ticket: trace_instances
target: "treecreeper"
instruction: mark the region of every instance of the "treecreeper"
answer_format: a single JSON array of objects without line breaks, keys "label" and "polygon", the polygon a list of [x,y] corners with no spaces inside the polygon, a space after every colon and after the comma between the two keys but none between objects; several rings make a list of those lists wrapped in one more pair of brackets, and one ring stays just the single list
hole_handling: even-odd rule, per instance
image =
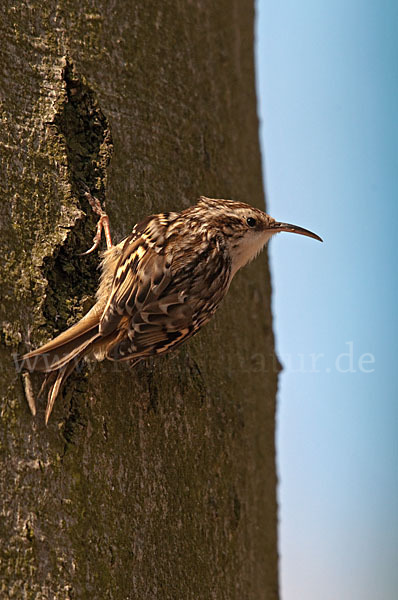
[{"label": "treecreeper", "polygon": [[[227,291],[236,272],[253,259],[277,232],[291,232],[323,241],[319,236],[299,226],[277,221],[264,212],[245,203],[229,200],[201,197],[196,204],[180,212],[169,212],[149,216],[134,226],[131,234],[116,245],[112,244],[108,217],[95,197],[86,190],[85,195],[99,218],[93,246],[85,254],[90,253],[98,247],[104,230],[107,246],[101,265],[102,272],[95,305],[80,321],[41,347],[17,359],[18,369],[44,372],[45,377],[41,392],[48,387],[48,397],[45,418],[47,424],[55,401],[67,378],[83,358],[90,357],[98,360],[127,361],[133,365],[146,358],[170,352],[194,335],[207,323],[218,308]],[[30,398],[29,404],[35,414],[34,400]]]}]

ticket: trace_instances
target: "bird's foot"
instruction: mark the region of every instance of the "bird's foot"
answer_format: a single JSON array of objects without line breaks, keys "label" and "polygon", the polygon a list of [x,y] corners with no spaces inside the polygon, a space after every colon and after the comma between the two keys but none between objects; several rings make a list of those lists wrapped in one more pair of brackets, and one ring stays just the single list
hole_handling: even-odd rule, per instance
[{"label": "bird's foot", "polygon": [[109,218],[107,214],[103,209],[99,200],[91,194],[87,187],[85,185],[84,190],[84,194],[90,205],[92,209],[95,214],[99,215],[99,220],[97,224],[97,230],[95,235],[93,239],[93,246],[81,255],[87,255],[91,253],[98,248],[101,240],[102,231],[104,231],[107,247],[108,250],[113,247],[110,231],[110,225]]}]

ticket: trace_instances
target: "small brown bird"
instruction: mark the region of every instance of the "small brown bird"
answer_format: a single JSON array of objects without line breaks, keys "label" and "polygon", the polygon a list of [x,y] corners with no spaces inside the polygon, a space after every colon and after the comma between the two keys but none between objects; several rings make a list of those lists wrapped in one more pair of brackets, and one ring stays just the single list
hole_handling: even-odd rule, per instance
[{"label": "small brown bird", "polygon": [[169,352],[194,335],[214,314],[225,295],[236,272],[255,257],[274,234],[285,231],[304,235],[322,241],[316,234],[297,226],[276,221],[262,211],[240,202],[201,197],[197,204],[181,212],[170,212],[149,216],[135,226],[129,236],[116,245],[112,245],[109,229],[109,221],[98,200],[86,192],[86,196],[94,210],[100,217],[93,246],[87,253],[98,247],[104,229],[108,248],[103,255],[101,279],[94,306],[80,321],[58,336],[38,349],[22,356],[19,361],[19,368],[47,373],[42,389],[49,385],[48,399],[45,417],[47,423],[57,396],[66,380],[82,358],[90,355],[98,360],[127,361],[134,364],[147,357]]}]

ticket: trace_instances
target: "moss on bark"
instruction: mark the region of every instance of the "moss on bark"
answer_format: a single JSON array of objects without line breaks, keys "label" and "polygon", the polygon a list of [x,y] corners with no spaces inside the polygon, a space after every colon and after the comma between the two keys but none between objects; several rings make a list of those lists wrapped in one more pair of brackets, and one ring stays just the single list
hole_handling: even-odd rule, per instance
[{"label": "moss on bark", "polygon": [[[89,308],[98,278],[98,256],[79,257],[91,242],[96,224],[78,188],[81,178],[103,197],[107,189],[107,205],[116,241],[129,232],[135,222],[150,212],[184,208],[201,195],[232,198],[263,206],[253,67],[253,7],[251,1],[190,2],[186,0],[155,2],[56,1],[23,3],[8,1],[0,20],[3,48],[0,74],[1,299],[0,390],[1,394],[0,453],[2,463],[0,531],[0,596],[12,598],[53,598],[174,599],[178,598],[277,599],[277,573],[274,427],[276,378],[270,307],[270,282],[264,254],[238,276],[214,321],[177,353],[131,369],[109,363],[84,365],[70,380],[46,429],[43,423],[43,405],[33,420],[24,399],[21,380],[12,363],[12,353],[43,342],[73,322]],[[36,390],[41,376],[34,376]]]}]

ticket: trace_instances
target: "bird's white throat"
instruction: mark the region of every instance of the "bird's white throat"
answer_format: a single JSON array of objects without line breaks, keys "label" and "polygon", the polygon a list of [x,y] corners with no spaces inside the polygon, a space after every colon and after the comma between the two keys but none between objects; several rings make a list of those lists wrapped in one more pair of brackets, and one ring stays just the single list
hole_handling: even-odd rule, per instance
[{"label": "bird's white throat", "polygon": [[235,247],[231,247],[230,251],[232,260],[231,273],[232,278],[238,270],[256,257],[274,234],[276,232],[266,231],[258,232],[248,231],[246,235],[240,239],[238,245]]}]

